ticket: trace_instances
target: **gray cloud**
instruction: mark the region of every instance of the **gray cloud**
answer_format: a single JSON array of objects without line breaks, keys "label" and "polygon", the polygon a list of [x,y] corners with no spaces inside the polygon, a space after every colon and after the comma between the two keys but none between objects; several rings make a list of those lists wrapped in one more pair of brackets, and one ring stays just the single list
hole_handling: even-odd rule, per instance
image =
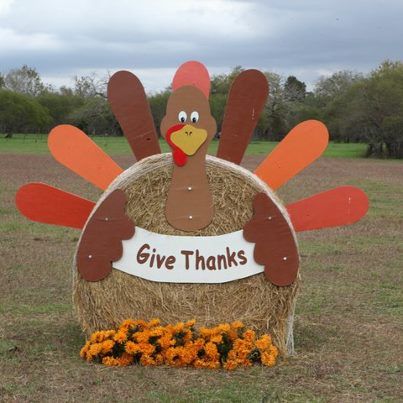
[{"label": "gray cloud", "polygon": [[322,0],[262,1],[209,0],[205,1],[159,0],[133,2],[126,0],[93,1],[73,0],[61,3],[50,0],[0,0],[0,71],[26,64],[37,67],[44,77],[56,83],[68,82],[70,76],[93,70],[100,73],[125,68],[144,73],[146,87],[150,90],[158,90],[169,84],[170,78],[165,75],[185,60],[197,59],[205,63],[212,73],[226,71],[237,65],[260,68],[286,74],[294,74],[311,84],[320,76],[341,69],[368,71],[385,59],[401,59],[403,54],[402,35],[403,2],[399,0],[380,0],[330,1]]}]

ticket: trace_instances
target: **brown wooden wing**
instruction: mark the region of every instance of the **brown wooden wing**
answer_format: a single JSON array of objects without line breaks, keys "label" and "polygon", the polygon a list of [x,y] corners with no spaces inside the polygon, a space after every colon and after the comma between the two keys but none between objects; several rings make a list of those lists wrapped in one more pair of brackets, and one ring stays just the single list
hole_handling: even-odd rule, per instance
[{"label": "brown wooden wing", "polygon": [[249,143],[267,99],[269,89],[267,80],[264,74],[257,70],[252,69],[241,72],[236,78],[231,87],[226,106],[220,139],[217,154],[218,157],[235,163],[240,164],[246,149]]},{"label": "brown wooden wing", "polygon": [[254,214],[252,218],[244,227],[244,237],[247,241],[255,243],[254,256],[255,261],[260,264],[265,266],[265,277],[276,286],[286,286],[292,284],[295,280],[298,272],[299,260],[297,245],[293,235],[293,231],[283,214],[274,202],[264,193],[258,193],[253,200]]},{"label": "brown wooden wing", "polygon": [[88,281],[98,281],[104,279],[112,270],[112,263],[120,259],[122,255],[123,251],[122,241],[130,238],[134,235],[135,227],[133,223],[125,214],[126,196],[122,190],[115,190],[101,203],[89,220],[85,228],[78,248],[77,257],[77,268],[81,276]]},{"label": "brown wooden wing", "polygon": [[161,151],[151,112],[144,89],[139,79],[133,74],[127,71],[119,71],[110,78],[108,85],[108,100],[112,110],[120,125],[124,133],[137,160],[140,160],[148,156],[161,153]]}]

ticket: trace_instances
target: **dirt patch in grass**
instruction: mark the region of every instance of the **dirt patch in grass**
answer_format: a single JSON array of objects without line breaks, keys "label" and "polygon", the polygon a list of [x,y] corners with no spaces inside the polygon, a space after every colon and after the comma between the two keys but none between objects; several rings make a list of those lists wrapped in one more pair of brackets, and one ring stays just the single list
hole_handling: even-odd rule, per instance
[{"label": "dirt patch in grass", "polygon": [[[401,269],[403,265],[403,214],[401,206],[403,198],[403,163],[383,161],[334,159],[322,159],[284,186],[278,193],[288,203],[318,192],[344,184],[359,185],[367,192],[371,201],[371,212],[362,222],[350,227],[299,234],[302,257],[302,289],[298,300],[295,330],[297,356],[282,362],[273,369],[255,368],[230,372],[184,369],[134,367],[113,369],[87,364],[79,359],[78,353],[84,339],[72,312],[71,293],[71,261],[79,235],[78,231],[32,223],[18,215],[14,206],[14,194],[19,186],[30,181],[42,181],[94,200],[99,197],[100,192],[58,164],[49,156],[15,155],[1,154],[0,162],[0,400],[61,401],[87,400],[200,401],[210,400],[255,401],[285,400],[290,401],[317,401],[398,400],[403,398],[401,386],[401,344],[402,290]],[[253,170],[262,157],[245,157],[244,166]],[[125,168],[134,161],[129,157],[115,158]]]}]

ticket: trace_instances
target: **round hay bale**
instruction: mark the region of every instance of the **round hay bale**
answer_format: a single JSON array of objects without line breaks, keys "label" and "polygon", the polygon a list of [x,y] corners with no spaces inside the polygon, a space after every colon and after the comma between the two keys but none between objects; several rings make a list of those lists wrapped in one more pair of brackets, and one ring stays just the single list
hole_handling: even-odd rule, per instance
[{"label": "round hay bale", "polygon": [[[78,274],[74,263],[74,302],[82,328],[87,333],[116,326],[121,321],[128,318],[139,318],[148,320],[157,317],[167,324],[194,318],[199,325],[215,325],[219,323],[240,320],[260,333],[271,332],[274,341],[282,353],[293,353],[292,322],[294,306],[299,283],[299,277],[292,285],[285,287],[275,286],[265,279],[263,273],[239,280],[220,284],[179,284],[154,282],[142,279],[114,269],[108,277],[98,282],[86,282]],[[207,156],[206,169],[215,207],[215,215],[211,224],[202,230],[191,232],[185,232],[175,229],[168,224],[164,213],[166,200],[173,168],[171,154],[162,154],[149,157],[135,164],[116,178],[97,204],[115,189],[123,189],[126,193],[128,200],[126,208],[127,214],[133,221],[135,225],[157,233],[176,235],[219,235],[239,230],[252,218],[252,200],[257,193],[266,192],[280,207],[284,214],[288,217],[284,208],[271,190],[258,178],[242,167],[211,156]]]}]

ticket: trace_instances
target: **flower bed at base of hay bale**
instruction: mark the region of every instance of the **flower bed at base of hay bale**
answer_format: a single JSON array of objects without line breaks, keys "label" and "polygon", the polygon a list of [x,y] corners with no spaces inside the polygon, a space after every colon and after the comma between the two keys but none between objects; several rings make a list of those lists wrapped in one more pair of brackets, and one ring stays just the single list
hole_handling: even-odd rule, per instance
[{"label": "flower bed at base of hay bale", "polygon": [[[84,331],[88,334],[101,329],[107,329],[115,327],[126,318],[139,317],[149,320],[158,316],[168,323],[180,322],[184,318],[195,318],[198,323],[205,326],[236,321],[240,321],[260,334],[270,332],[281,354],[292,353],[292,319],[299,282],[299,276],[291,286],[279,287],[272,284],[261,274],[230,282],[218,284],[181,284],[154,282],[145,280],[114,269],[104,281],[88,282],[79,277],[74,263],[73,271],[74,275],[74,302],[80,323]],[[281,203],[267,186],[254,175],[242,167],[210,156],[206,158],[206,171],[214,201],[215,213],[214,218],[210,225],[201,230],[193,232],[185,232],[175,229],[169,225],[165,217],[165,203],[172,173],[172,158],[170,154],[162,154],[149,157],[135,164],[116,179],[99,200],[98,204],[115,189],[124,189],[128,199],[126,208],[127,214],[137,226],[158,233],[172,235],[194,235],[198,236],[219,235],[240,230],[253,215],[252,204],[253,197],[260,192],[265,192],[280,206],[284,216],[289,217]]]},{"label": "flower bed at base of hay bale", "polygon": [[224,323],[211,328],[203,327],[196,330],[194,320],[161,326],[159,319],[154,319],[149,322],[129,319],[124,321],[116,330],[112,329],[93,333],[80,352],[80,356],[87,361],[101,363],[108,366],[125,366],[136,364],[146,366],[167,365],[175,367],[189,367],[215,369],[221,368],[232,370],[241,367],[249,367],[255,364],[259,364],[270,367],[276,364],[278,349],[274,346],[270,335],[266,334],[257,337],[253,330],[245,328],[242,322]]}]

